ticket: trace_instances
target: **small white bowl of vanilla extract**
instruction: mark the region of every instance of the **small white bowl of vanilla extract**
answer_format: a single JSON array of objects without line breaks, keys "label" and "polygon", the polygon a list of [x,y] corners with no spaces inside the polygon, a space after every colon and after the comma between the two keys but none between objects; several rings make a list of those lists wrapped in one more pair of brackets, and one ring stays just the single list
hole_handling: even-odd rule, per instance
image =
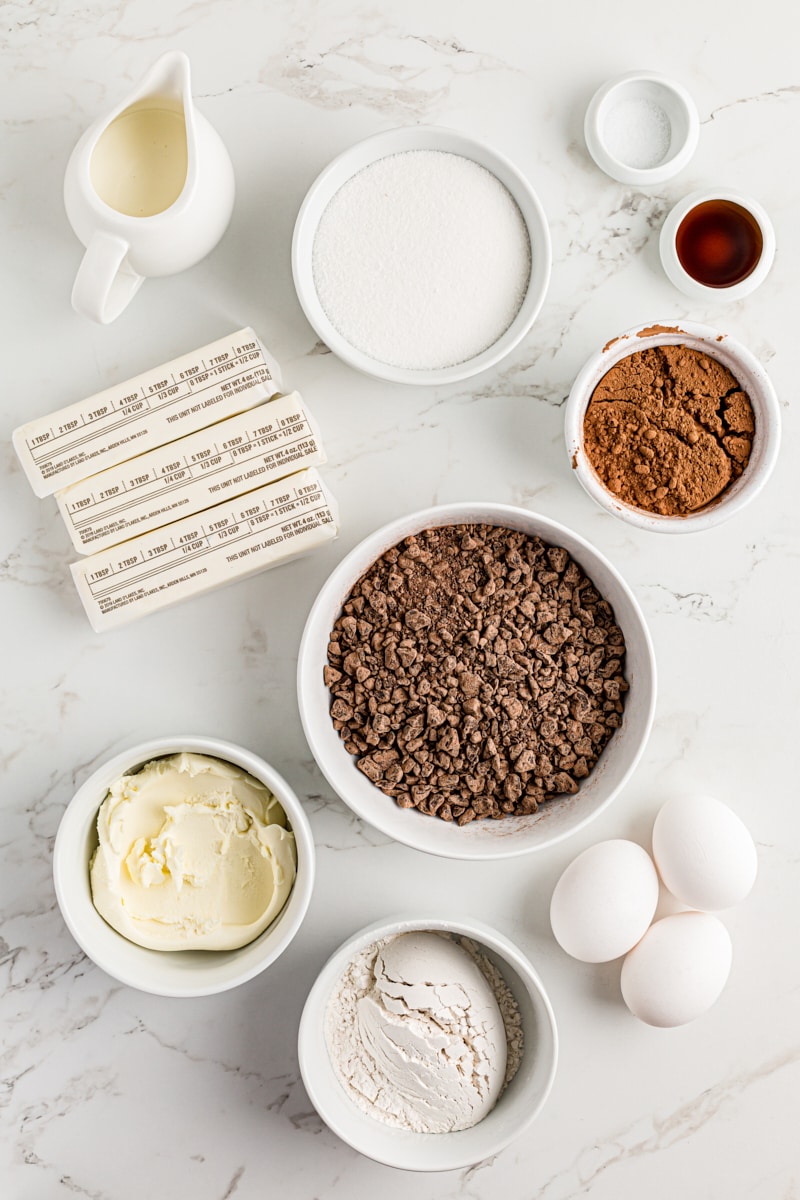
[{"label": "small white bowl of vanilla extract", "polygon": [[697,191],[684,198],[668,214],[661,231],[659,248],[662,265],[670,281],[685,294],[693,298],[720,301],[738,300],[750,294],[763,282],[771,268],[775,252],[775,234],[770,218],[762,206],[753,198],[731,190]]}]

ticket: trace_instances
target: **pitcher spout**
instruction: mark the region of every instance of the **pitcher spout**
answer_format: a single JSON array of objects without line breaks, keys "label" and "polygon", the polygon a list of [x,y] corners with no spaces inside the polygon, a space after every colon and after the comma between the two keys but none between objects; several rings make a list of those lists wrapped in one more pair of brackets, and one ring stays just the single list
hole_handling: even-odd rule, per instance
[{"label": "pitcher spout", "polygon": [[191,108],[191,86],[190,63],[186,54],[181,51],[169,51],[162,55],[152,66],[128,102],[134,103],[150,96],[168,98],[174,102],[179,102],[187,113]]}]

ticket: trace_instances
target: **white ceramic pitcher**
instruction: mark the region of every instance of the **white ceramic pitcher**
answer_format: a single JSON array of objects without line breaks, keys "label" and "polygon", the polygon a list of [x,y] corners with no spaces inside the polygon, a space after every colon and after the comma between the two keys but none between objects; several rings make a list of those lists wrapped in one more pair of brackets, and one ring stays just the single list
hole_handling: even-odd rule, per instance
[{"label": "white ceramic pitcher", "polygon": [[67,166],[64,188],[65,206],[70,223],[86,249],[72,290],[73,309],[103,324],[111,322],[126,308],[146,277],[167,276],[194,265],[215,247],[228,225],[234,202],[234,179],[231,161],[221,138],[194,106],[190,88],[190,63],[182,52],[167,52],[156,62],[137,88],[110,113],[96,121],[78,141]]}]

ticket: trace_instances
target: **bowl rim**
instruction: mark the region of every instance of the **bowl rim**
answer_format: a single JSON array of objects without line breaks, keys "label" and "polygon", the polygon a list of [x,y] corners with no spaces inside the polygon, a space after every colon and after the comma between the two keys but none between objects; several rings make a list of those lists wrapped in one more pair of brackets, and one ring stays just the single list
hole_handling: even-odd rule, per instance
[{"label": "bowl rim", "polygon": [[[598,167],[616,181],[631,185],[645,185],[663,182],[677,174],[688,164],[695,152],[699,141],[700,125],[698,110],[690,93],[681,83],[658,71],[635,70],[613,77],[600,86],[589,101],[584,120],[584,137],[591,156]],[[625,163],[610,152],[603,137],[602,120],[608,101],[615,91],[622,90],[638,83],[651,83],[670,94],[685,116],[687,127],[685,139],[672,155],[650,168],[638,168]]]},{"label": "bowl rim", "polygon": [[[148,739],[101,761],[70,798],[61,817],[54,845],[52,870],[57,903],[68,930],[86,956],[105,973],[124,985],[155,995],[190,998],[212,995],[234,988],[260,974],[283,953],[298,932],[309,907],[315,879],[315,848],[310,823],[294,790],[277,770],[249,749],[227,740],[199,735],[176,735]],[[236,951],[208,952],[208,964],[186,973],[188,978],[202,978],[213,965],[215,953],[234,956],[240,951],[252,951],[263,940],[265,951],[246,967],[222,980],[170,985],[142,980],[142,971],[110,962],[102,950],[98,950],[91,933],[87,934],[81,913],[103,920],[92,905],[88,860],[85,865],[86,877],[85,890],[76,898],[74,849],[94,823],[108,783],[100,781],[119,776],[132,767],[162,756],[184,752],[202,754],[224,760],[247,771],[269,787],[286,811],[297,847],[297,874],[285,906],[263,933]],[[104,928],[135,952],[158,955],[166,960],[169,955],[183,955],[183,951],[148,950],[129,940],[103,921]],[[280,936],[268,950],[267,943],[281,917]]]},{"label": "bowl rim", "polygon": [[[571,469],[586,493],[605,511],[639,529],[668,535],[700,532],[715,527],[733,516],[754,499],[768,482],[776,463],[781,441],[781,414],[775,388],[764,366],[753,353],[733,336],[710,326],[691,321],[663,319],[640,323],[613,337],[599,350],[590,355],[576,376],[565,405],[564,427],[566,450]],[[687,516],[671,516],[649,513],[626,503],[609,491],[591,466],[583,448],[583,421],[594,387],[605,372],[630,354],[657,345],[678,345],[692,343],[728,367],[727,357],[755,384],[748,393],[756,411],[756,437],[761,422],[763,433],[757,459],[754,452],[747,468],[733,485],[707,507]],[[733,366],[730,371],[739,378]]]},{"label": "bowl rim", "polygon": [[[374,530],[359,541],[328,575],[313,602],[304,626],[297,657],[298,706],[304,733],[315,762],[334,792],[358,817],[396,842],[438,857],[464,861],[485,861],[519,857],[549,848],[580,831],[608,807],[624,788],[638,765],[648,742],[654,718],[657,698],[657,667],[653,643],[643,612],[633,591],[618,570],[598,548],[569,527],[542,514],[513,505],[479,501],[460,501],[429,507],[398,517]],[[520,522],[536,522],[540,532],[529,536],[539,536],[556,545],[565,534],[595,567],[600,566],[610,574],[629,605],[636,621],[646,658],[650,681],[649,694],[645,695],[644,684],[637,703],[644,705],[644,725],[642,737],[618,783],[581,820],[534,845],[513,845],[513,839],[489,841],[479,848],[465,843],[433,849],[414,836],[413,824],[399,832],[384,821],[380,805],[365,811],[361,804],[337,785],[325,753],[320,751],[306,688],[306,676],[310,671],[311,644],[316,632],[314,626],[334,593],[339,599],[336,612],[363,569],[354,575],[353,564],[361,559],[368,546],[374,562],[382,553],[413,532],[444,525],[476,522],[520,529]],[[583,566],[590,578],[593,570]],[[471,516],[477,509],[481,518]]]},{"label": "bowl rim", "polygon": [[[532,185],[513,162],[490,145],[452,128],[436,125],[399,126],[370,135],[347,147],[329,162],[311,183],[299,208],[292,235],[291,256],[292,275],[298,300],[309,324],[324,344],[343,362],[369,376],[390,382],[423,386],[434,386],[460,382],[494,366],[514,350],[529,332],[541,310],[548,289],[552,265],[551,237],[544,209]],[[453,366],[435,369],[410,369],[379,362],[350,344],[332,325],[319,302],[314,285],[311,258],[315,233],[322,212],[341,186],[363,168],[389,155],[415,149],[441,150],[465,157],[490,171],[509,190],[525,222],[532,251],[531,272],[525,296],[513,322],[495,342],[479,354]]]},{"label": "bowl rim", "polygon": [[[551,1058],[536,1103],[530,1106],[524,1118],[511,1132],[499,1137],[491,1149],[481,1152],[481,1158],[498,1153],[522,1135],[538,1117],[552,1089],[557,1070],[559,1051],[559,1034],[552,1003],[540,975],[523,951],[512,940],[495,928],[473,918],[432,916],[424,912],[391,914],[374,921],[353,933],[330,954],[318,973],[304,1003],[298,1033],[298,1061],[303,1084],[317,1112],[335,1134],[359,1153],[384,1165],[407,1170],[432,1173],[462,1168],[475,1164],[474,1154],[458,1154],[457,1146],[468,1144],[470,1133],[479,1126],[449,1134],[420,1134],[398,1131],[397,1145],[408,1145],[409,1139],[435,1137],[438,1145],[447,1146],[445,1139],[459,1139],[453,1152],[443,1156],[442,1164],[434,1167],[410,1165],[401,1155],[371,1153],[336,1117],[331,1120],[317,1084],[320,1062],[313,1050],[313,1040],[320,1031],[324,1042],[324,1017],[333,988],[352,958],[371,943],[406,932],[426,930],[448,932],[474,940],[497,955],[517,976],[539,1009],[547,1035],[545,1048]],[[377,1128],[385,1131],[390,1128],[376,1121]]]},{"label": "bowl rim", "polygon": [[[773,265],[776,248],[776,238],[773,224],[765,208],[752,196],[729,187],[705,187],[694,191],[685,196],[670,209],[662,225],[659,237],[659,254],[662,266],[671,283],[687,296],[725,304],[743,298],[749,295],[764,282]],[[727,201],[744,209],[755,219],[762,233],[762,253],[751,273],[738,283],[727,287],[711,287],[698,281],[685,270],[677,254],[676,239],[679,225],[691,210],[710,200]]]}]

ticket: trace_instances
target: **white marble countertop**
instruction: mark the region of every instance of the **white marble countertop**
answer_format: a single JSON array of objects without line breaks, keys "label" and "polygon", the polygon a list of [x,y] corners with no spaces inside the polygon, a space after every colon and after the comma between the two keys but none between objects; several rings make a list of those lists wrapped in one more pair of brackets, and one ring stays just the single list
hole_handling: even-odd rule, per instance
[{"label": "white marble countertop", "polygon": [[[701,1198],[796,1200],[800,1193],[798,1145],[798,812],[792,716],[800,710],[796,596],[798,565],[796,381],[800,98],[797,5],[686,0],[656,5],[406,0],[279,2],[9,0],[2,14],[0,204],[4,250],[0,579],[2,602],[2,1053],[0,1191],[9,1200],[76,1195],[105,1200],[151,1197],[400,1200],[412,1187],[419,1200]],[[604,816],[564,846],[510,863],[447,863],[391,843],[355,819],[324,783],[303,740],[294,697],[295,655],[304,618],[319,585],[344,552],[379,523],[422,506],[461,498],[514,502],[567,523],[607,553],[637,592],[653,633],[661,676],[655,731],[634,778]],[[71,550],[53,502],[34,499],[9,444],[13,427],[248,323],[256,328],[318,414],[331,460],[325,472],[342,505],[342,538],[311,558],[100,637],[90,630],[67,573]],[[59,916],[50,875],[53,840],[63,807],[97,762],[133,742],[174,731],[211,733],[245,744],[272,762],[304,797],[318,846],[318,879],[308,918],[288,951],[267,973],[229,994],[195,1001],[162,1000],[115,984],[80,953]],[[479,916],[514,938],[540,969],[556,1009],[563,1047],[554,1091],[529,1136],[469,1172],[412,1178],[359,1157],[322,1125],[297,1078],[296,1035],[301,1004],[323,960],[356,927],[400,908]],[[293,219],[308,185],[333,154],[374,131],[415,122],[446,124],[488,141],[514,160],[536,187],[551,222],[555,268],[544,311],[522,346],[500,366],[463,385],[419,390],[375,383],[322,352],[295,299],[288,258]],[[594,507],[571,477],[562,442],[562,405],[578,367],[599,344],[636,322],[690,317],[735,334],[767,364],[785,408],[783,453],[770,486],[744,514],[708,534],[666,539],[634,531]],[[554,880],[576,852],[602,837],[631,836],[647,845],[654,811],[673,788],[708,788],[743,815],[759,846],[760,876],[750,899],[724,916],[735,945],[730,986],[709,1015],[682,1029],[661,1032],[636,1023],[618,999],[619,964],[590,969],[565,958],[550,934],[546,911]],[[60,191],[68,153],[85,126],[118,101],[164,49],[189,53],[198,103],[227,141],[239,191],[232,225],[214,254],[187,274],[148,283],[117,323],[102,329],[71,312],[68,295],[82,252],[65,219]],[[777,227],[778,253],[770,279],[748,300],[723,309],[687,303],[658,268],[657,231],[670,204],[706,182],[740,187],[761,199]],[[694,94],[703,123],[696,157],[678,178],[645,192],[611,182],[589,161],[581,135],[584,106],[604,78],[643,66],[677,76]]]}]

